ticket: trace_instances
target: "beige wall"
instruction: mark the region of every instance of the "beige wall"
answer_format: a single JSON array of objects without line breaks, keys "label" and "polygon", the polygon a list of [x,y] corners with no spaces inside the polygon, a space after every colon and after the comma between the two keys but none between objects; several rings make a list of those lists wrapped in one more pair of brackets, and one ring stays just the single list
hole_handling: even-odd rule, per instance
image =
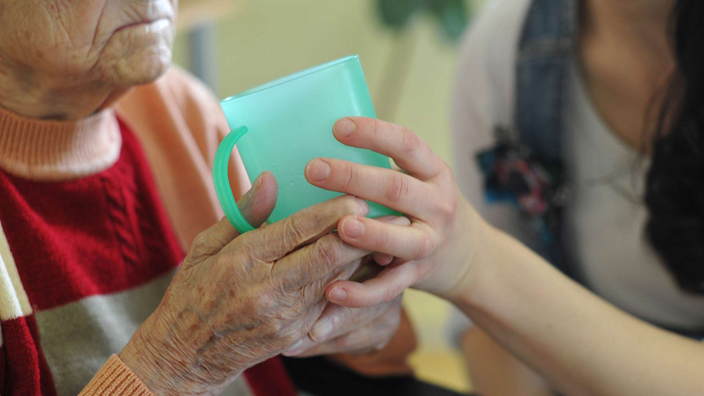
[{"label": "beige wall", "polygon": [[[382,85],[385,79],[385,67],[394,54],[394,36],[377,21],[373,0],[246,0],[236,14],[218,23],[220,84],[217,90],[218,96],[225,97],[276,78],[322,63],[352,54],[360,55],[371,93],[380,116],[384,115]],[[442,40],[430,18],[419,18],[406,44],[410,55],[408,82],[398,93],[401,97],[396,114],[386,118],[411,128],[424,138],[441,157],[449,161],[450,152],[447,134],[448,126],[447,113],[451,77],[454,73],[455,47]],[[187,64],[188,56],[184,40],[180,36],[176,48],[176,63]]]}]

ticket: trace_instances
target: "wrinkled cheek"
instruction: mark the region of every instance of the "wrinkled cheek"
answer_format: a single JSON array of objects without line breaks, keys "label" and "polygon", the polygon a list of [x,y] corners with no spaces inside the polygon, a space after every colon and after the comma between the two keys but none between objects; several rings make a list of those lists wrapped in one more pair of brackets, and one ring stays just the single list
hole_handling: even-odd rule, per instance
[{"label": "wrinkled cheek", "polygon": [[96,35],[102,31],[101,26],[110,22],[105,8],[108,0],[48,0],[44,4],[35,7],[43,10],[43,12],[38,12],[34,9],[34,14],[41,18],[46,19],[35,26],[36,30],[45,34],[48,40],[56,50],[67,50],[75,52],[89,51],[96,39]]},{"label": "wrinkled cheek", "polygon": [[103,5],[106,0],[94,1],[59,1],[55,0],[39,1],[30,1],[8,4],[8,0],[0,0],[0,52],[6,58],[36,71],[47,71],[53,74],[61,74],[69,76],[73,73],[84,74],[92,48]]},{"label": "wrinkled cheek", "polygon": [[169,31],[149,40],[133,39],[129,37],[115,37],[110,41],[101,55],[98,67],[102,74],[101,78],[106,79],[118,85],[134,85],[148,83],[154,80],[163,74],[171,63],[173,38],[173,31]]}]

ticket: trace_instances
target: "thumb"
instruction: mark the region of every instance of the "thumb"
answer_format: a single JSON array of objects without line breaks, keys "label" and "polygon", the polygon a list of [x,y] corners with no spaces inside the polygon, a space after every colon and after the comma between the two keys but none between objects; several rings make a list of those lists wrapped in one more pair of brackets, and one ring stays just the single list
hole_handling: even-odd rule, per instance
[{"label": "thumb", "polygon": [[[265,222],[272,212],[277,202],[278,184],[274,175],[270,172],[266,171],[261,174],[254,182],[251,189],[241,197],[237,204],[242,214],[249,223],[256,228]],[[189,253],[193,262],[196,257],[211,256],[217,253],[225,246],[234,239],[239,236],[239,232],[235,229],[226,217],[223,217],[217,224],[198,235],[191,246]]]},{"label": "thumb", "polygon": [[270,171],[265,171],[257,177],[251,189],[241,197],[238,203],[239,208],[245,218],[253,227],[257,228],[263,224],[269,217],[276,206],[278,190],[278,184],[274,175]]}]

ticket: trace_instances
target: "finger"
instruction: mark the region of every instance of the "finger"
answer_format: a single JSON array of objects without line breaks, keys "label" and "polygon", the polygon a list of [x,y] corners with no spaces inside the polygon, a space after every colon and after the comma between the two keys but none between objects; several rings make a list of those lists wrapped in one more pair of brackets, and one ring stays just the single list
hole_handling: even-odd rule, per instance
[{"label": "finger", "polygon": [[376,218],[375,220],[386,224],[391,224],[399,226],[410,226],[411,224],[411,220],[404,216],[399,216],[387,215],[389,216],[384,216]]},{"label": "finger", "polygon": [[[276,262],[272,269],[272,278],[287,290],[302,290],[308,294],[305,298],[317,299],[322,297],[324,288],[335,278],[347,270],[346,265],[360,259],[370,253],[350,245],[341,240],[335,232],[322,237],[313,243],[295,251]],[[327,282],[319,282],[323,279]]]},{"label": "finger", "polygon": [[[376,219],[378,221],[389,224],[393,224],[401,226],[407,226],[411,225],[410,220],[405,217],[388,216],[384,216]],[[373,259],[378,265],[383,266],[389,265],[394,261],[394,257],[390,255],[377,252],[373,254]]]},{"label": "finger", "polygon": [[387,308],[382,315],[377,316],[365,325],[321,343],[316,343],[310,340],[305,340],[300,344],[285,353],[286,356],[305,357],[320,355],[326,355],[345,352],[362,353],[374,352],[382,349],[390,340],[396,332],[400,324],[400,311]]},{"label": "finger", "polygon": [[322,189],[339,192],[360,197],[410,215],[422,218],[430,212],[427,207],[437,201],[434,197],[436,187],[427,184],[409,175],[388,169],[358,164],[341,160],[325,158],[317,158],[308,163],[305,170],[305,175],[308,182]]},{"label": "finger", "polygon": [[369,254],[362,259],[362,264],[352,275],[348,280],[356,282],[362,282],[369,279],[376,277],[383,269],[383,267],[376,265],[372,263],[373,259]]},{"label": "finger", "polygon": [[386,266],[392,263],[394,259],[394,257],[390,255],[382,253],[373,253],[373,258],[376,263],[381,266]]},{"label": "finger", "polygon": [[[298,341],[289,345],[280,352],[282,353],[286,353],[286,351],[300,349],[301,346],[306,345],[305,342],[311,342],[306,333],[313,325],[318,317],[319,317],[327,306],[330,305],[327,301],[323,300],[312,305],[298,321],[290,326],[297,331],[293,333],[298,336]],[[310,349],[309,345],[306,349]]]},{"label": "finger", "polygon": [[353,308],[345,307],[333,304],[328,305],[308,334],[310,339],[315,342],[320,343],[337,337],[361,327],[370,322],[388,310],[395,302],[390,302],[367,308]]},{"label": "finger", "polygon": [[297,344],[296,348],[292,348],[284,353],[284,356],[299,358],[303,358],[341,353],[350,353],[359,354],[372,353],[381,350],[389,341],[385,336],[386,334],[379,332],[371,333],[365,329],[360,329],[323,343],[317,343],[304,338],[301,343]]},{"label": "finger", "polygon": [[311,341],[308,337],[304,337],[296,343],[290,348],[281,354],[288,357],[308,357],[308,353],[304,356],[298,356],[314,348],[319,345],[318,343]]},{"label": "finger", "polygon": [[342,196],[337,198],[324,202],[302,210],[287,218],[265,227],[248,233],[242,236],[242,243],[232,247],[248,249],[246,253],[266,262],[272,262],[277,260],[306,243],[328,233],[336,228],[338,221],[344,216],[354,214],[364,216],[369,212],[369,206],[364,200],[349,196]]},{"label": "finger", "polygon": [[390,301],[399,296],[403,291],[417,282],[422,275],[417,263],[412,261],[393,265],[385,269],[375,278],[362,283],[346,281],[339,281],[327,287],[325,294],[329,301],[338,305],[354,308],[359,308],[373,306],[385,302]]},{"label": "finger", "polygon": [[338,120],[333,127],[333,132],[336,138],[344,144],[354,147],[368,149],[394,159],[398,166],[410,174],[422,180],[427,180],[439,174],[443,168],[441,160],[437,157],[423,140],[407,128],[375,119],[360,117],[351,117]]},{"label": "finger", "polygon": [[423,223],[417,223],[411,226],[400,226],[393,224],[385,224],[376,220],[353,216],[347,216],[341,220],[338,226],[338,232],[341,239],[351,245],[365,250],[389,255],[407,260],[418,260],[427,257],[435,248],[436,243],[432,229]]},{"label": "finger", "polygon": [[[275,177],[271,172],[265,171],[254,182],[251,189],[244,194],[238,202],[238,206],[247,221],[254,226],[258,226],[264,222],[270,215],[276,205],[278,190],[278,185]],[[238,232],[224,216],[217,224],[198,235],[195,239],[189,252],[190,258],[196,258],[193,256],[210,256],[215,254],[237,237],[240,236]]]},{"label": "finger", "polygon": [[245,218],[254,228],[258,228],[267,220],[273,211],[277,203],[278,187],[278,183],[273,173],[265,171],[254,182],[252,189],[243,195],[238,202],[238,206]]}]

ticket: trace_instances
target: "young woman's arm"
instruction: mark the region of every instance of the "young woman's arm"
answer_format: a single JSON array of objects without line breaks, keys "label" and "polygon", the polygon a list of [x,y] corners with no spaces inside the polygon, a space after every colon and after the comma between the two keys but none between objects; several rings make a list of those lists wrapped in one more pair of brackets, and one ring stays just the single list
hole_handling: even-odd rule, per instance
[{"label": "young woman's arm", "polygon": [[685,395],[704,394],[704,344],[659,329],[620,311],[564,276],[535,254],[500,231],[487,227],[487,234],[482,237],[485,248],[472,278],[467,279],[454,303],[500,343],[548,378],[563,392],[572,395]]},{"label": "young woman's arm", "polygon": [[346,118],[335,123],[334,134],[338,140],[348,145],[372,150],[392,157],[404,173],[331,159],[314,159],[306,169],[306,180],[317,186],[370,200],[402,212],[411,220],[411,226],[396,226],[361,217],[347,216],[338,223],[339,236],[347,243],[366,250],[384,253],[398,258],[375,278],[363,283],[343,281],[330,285],[326,291],[327,298],[336,304],[353,307],[369,306],[394,298],[410,285],[427,291],[453,302],[500,343],[551,380],[561,391],[574,395],[685,395],[704,394],[704,345],[658,329],[621,312],[565,277],[526,247],[486,223],[459,193],[450,170],[415,134],[404,128],[376,120],[361,118]]},{"label": "young woman's arm", "polygon": [[[512,128],[514,121],[517,51],[519,38],[530,3],[528,0],[516,0],[509,2],[490,2],[474,20],[460,47],[450,116],[456,181],[463,195],[487,222],[516,238],[531,248],[538,248],[540,244],[534,232],[527,227],[512,204],[487,204],[484,194],[483,178],[476,160],[477,151],[496,146],[494,127]],[[496,396],[554,396],[553,392],[545,380],[503,348],[480,328],[471,324],[459,311],[453,310],[450,328],[450,342],[460,345],[475,393]]]},{"label": "young woman's arm", "polygon": [[503,396],[556,396],[555,390],[549,384],[546,379],[516,357],[509,351],[497,342],[479,326],[475,325],[463,331],[460,337],[460,346],[469,375],[473,391],[480,395]]}]

